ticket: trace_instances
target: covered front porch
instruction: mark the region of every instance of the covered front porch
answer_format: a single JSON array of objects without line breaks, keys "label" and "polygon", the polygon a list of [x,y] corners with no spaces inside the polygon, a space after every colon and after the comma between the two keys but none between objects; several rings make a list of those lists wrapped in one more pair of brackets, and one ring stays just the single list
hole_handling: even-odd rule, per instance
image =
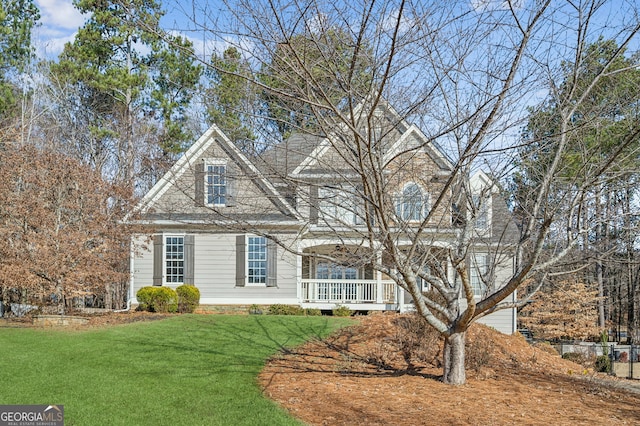
[{"label": "covered front porch", "polygon": [[[302,306],[306,308],[333,309],[338,305],[348,307],[352,310],[381,310],[404,311],[406,308],[404,292],[395,282],[372,267],[370,259],[371,254],[369,250],[359,247],[355,250],[344,249],[344,246],[324,244],[314,246],[304,250],[305,255],[301,257],[301,276],[299,288],[299,296]],[[353,256],[354,252],[360,252],[360,256]],[[341,250],[350,254],[348,256],[341,253]]]}]

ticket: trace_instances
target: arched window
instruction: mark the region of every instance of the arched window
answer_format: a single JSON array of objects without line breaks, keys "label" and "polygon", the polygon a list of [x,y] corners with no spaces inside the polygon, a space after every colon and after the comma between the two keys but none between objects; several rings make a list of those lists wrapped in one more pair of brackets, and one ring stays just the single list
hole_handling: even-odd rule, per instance
[{"label": "arched window", "polygon": [[414,183],[408,183],[404,188],[396,204],[396,213],[399,218],[406,221],[418,221],[422,220],[426,217],[429,208],[428,203],[428,196],[422,192],[419,186]]}]

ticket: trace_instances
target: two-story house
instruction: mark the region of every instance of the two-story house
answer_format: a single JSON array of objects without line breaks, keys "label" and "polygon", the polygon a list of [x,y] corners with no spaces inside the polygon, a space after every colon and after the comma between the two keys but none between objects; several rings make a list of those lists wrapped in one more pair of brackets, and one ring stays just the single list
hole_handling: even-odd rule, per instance
[{"label": "two-story house", "polygon": [[[184,283],[197,285],[201,293],[201,303],[214,305],[289,304],[328,309],[341,305],[361,311],[387,310],[402,311],[412,309],[411,300],[389,275],[374,266],[387,254],[372,239],[379,227],[361,201],[368,196],[363,186],[362,168],[350,163],[361,159],[365,152],[353,152],[353,145],[345,141],[343,145],[327,137],[298,134],[252,158],[242,152],[215,126],[211,126],[142,199],[138,209],[139,223],[150,231],[134,236],[132,245],[130,298],[134,304],[137,289],[151,285],[175,287]],[[388,238],[390,229],[410,247],[417,237],[444,253],[456,240],[461,213],[453,201],[455,193],[437,203],[435,199],[452,172],[452,164],[438,148],[427,142],[420,129],[400,119],[390,107],[379,114],[391,126],[367,152],[377,150],[385,160],[384,180],[376,190],[382,198],[389,197],[389,217],[396,218],[379,238]],[[470,281],[479,297],[490,286],[499,286],[513,271],[513,257],[505,256],[498,262],[489,262],[490,257],[515,231],[506,205],[492,186],[488,176],[480,172],[472,178],[469,187],[476,188],[483,200],[475,217],[475,227],[485,235],[470,266]],[[515,308],[491,313],[480,320],[503,332],[512,333],[517,325]],[[440,266],[446,271],[453,269],[444,256]],[[414,225],[422,230],[414,233]]]}]

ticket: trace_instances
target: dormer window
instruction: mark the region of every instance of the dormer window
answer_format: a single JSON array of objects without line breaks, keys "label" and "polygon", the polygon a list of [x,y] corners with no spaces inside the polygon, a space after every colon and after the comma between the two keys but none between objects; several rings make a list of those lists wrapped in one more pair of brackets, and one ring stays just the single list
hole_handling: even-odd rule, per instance
[{"label": "dormer window", "polygon": [[402,221],[422,221],[427,215],[429,210],[428,199],[428,195],[424,194],[418,185],[414,183],[408,183],[404,188],[401,195],[398,198],[396,202],[396,214]]},{"label": "dormer window", "polygon": [[223,161],[217,161],[213,160],[205,163],[205,184],[204,188],[205,192],[206,204],[210,206],[226,206],[227,190],[227,176],[226,163]]},{"label": "dormer window", "polygon": [[489,227],[491,218],[490,211],[491,198],[488,196],[473,195],[472,199],[473,205],[475,212],[475,229],[480,230],[487,230]]}]

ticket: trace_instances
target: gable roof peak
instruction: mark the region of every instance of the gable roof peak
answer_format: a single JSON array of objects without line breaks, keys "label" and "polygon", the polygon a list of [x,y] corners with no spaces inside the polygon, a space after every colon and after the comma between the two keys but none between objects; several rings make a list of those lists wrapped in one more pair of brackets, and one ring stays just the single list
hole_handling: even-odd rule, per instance
[{"label": "gable roof peak", "polygon": [[266,193],[281,211],[299,220],[299,213],[286,201],[269,180],[267,180],[257,167],[253,163],[222,131],[219,127],[213,124],[201,136],[173,165],[156,183],[141,200],[134,210],[139,213],[146,213],[173,184],[199,161],[203,160],[206,152],[213,144],[218,144],[228,157],[232,161],[246,174],[258,184],[262,191]]}]

